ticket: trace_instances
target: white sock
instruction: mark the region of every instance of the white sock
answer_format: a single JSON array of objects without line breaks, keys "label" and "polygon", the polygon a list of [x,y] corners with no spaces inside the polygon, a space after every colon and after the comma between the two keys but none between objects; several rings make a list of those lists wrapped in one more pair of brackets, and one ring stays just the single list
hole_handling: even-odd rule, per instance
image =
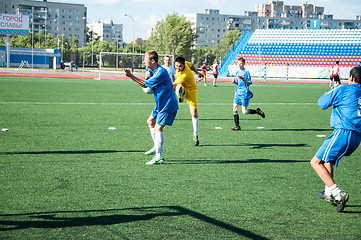
[{"label": "white sock", "polygon": [[154,126],[149,126],[150,133],[154,144],[155,146],[155,133]]},{"label": "white sock", "polygon": [[324,193],[325,191],[325,195],[330,196],[332,195],[330,188],[327,187],[327,185],[325,185],[325,189]]},{"label": "white sock", "polygon": [[216,84],[216,79],[214,79],[213,82],[213,86],[217,85]]},{"label": "white sock", "polygon": [[250,114],[250,109],[243,109],[242,107],[242,113],[246,115],[246,114]]},{"label": "white sock", "polygon": [[164,140],[164,133],[162,132],[155,132],[155,142],[154,140],[155,145],[156,153],[155,157],[158,158],[160,158],[162,156]]},{"label": "white sock", "polygon": [[198,135],[198,129],[199,121],[199,117],[195,118],[192,117],[192,120],[194,132],[193,135],[196,136]]},{"label": "white sock", "polygon": [[341,194],[340,196],[341,191],[337,185],[338,184],[335,184],[328,189],[330,189],[332,194],[336,201],[337,199],[338,201],[341,200]]}]

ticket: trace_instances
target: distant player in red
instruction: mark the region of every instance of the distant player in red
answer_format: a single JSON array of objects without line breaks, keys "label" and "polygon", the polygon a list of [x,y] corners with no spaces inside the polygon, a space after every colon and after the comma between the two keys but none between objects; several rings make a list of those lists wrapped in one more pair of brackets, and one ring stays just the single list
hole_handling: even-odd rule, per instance
[{"label": "distant player in red", "polygon": [[218,75],[218,64],[219,62],[217,61],[212,65],[210,67],[213,71],[214,80],[213,81],[213,87],[217,87],[216,84],[217,79]]},{"label": "distant player in red", "polygon": [[[330,86],[331,88],[335,88],[339,86],[340,84],[341,86],[340,76],[340,72],[339,61],[336,61],[336,65],[331,69],[330,82]],[[333,87],[332,85],[333,82]]]},{"label": "distant player in red", "polygon": [[206,63],[204,60],[202,67],[201,66],[202,73],[201,71],[202,76],[201,80],[202,78],[204,82],[204,86],[208,86],[206,82],[206,74],[207,68]]}]

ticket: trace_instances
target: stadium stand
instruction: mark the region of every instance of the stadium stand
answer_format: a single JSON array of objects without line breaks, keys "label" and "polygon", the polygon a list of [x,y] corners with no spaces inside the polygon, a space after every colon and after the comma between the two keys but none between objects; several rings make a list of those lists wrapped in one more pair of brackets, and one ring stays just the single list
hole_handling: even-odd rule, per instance
[{"label": "stadium stand", "polygon": [[[348,73],[350,68],[357,65],[361,59],[361,29],[342,29],[338,30],[256,30],[249,38],[246,44],[241,48],[233,47],[239,51],[234,55],[233,62],[227,66],[222,66],[224,72],[220,71],[222,76],[233,76],[236,66],[236,58],[243,57],[247,60],[246,64],[250,69],[252,75],[260,75],[260,70],[265,74],[271,69],[286,67],[287,71],[299,68],[307,69],[310,74],[304,73],[299,76],[301,77],[318,78],[327,78],[329,70],[335,63],[337,59],[340,63],[340,67],[343,69],[344,75]],[[228,63],[231,62],[228,58]]]}]

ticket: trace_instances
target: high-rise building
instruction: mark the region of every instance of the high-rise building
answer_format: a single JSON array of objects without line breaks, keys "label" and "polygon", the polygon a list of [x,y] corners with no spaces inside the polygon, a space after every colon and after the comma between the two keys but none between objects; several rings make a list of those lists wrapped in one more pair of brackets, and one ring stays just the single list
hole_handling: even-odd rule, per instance
[{"label": "high-rise building", "polygon": [[255,12],[257,12],[259,17],[286,17],[304,18],[317,19],[324,15],[324,7],[319,7],[312,4],[304,3],[305,4],[300,4],[296,6],[290,5],[284,5],[283,1],[270,1],[263,4],[259,4],[255,5]]},{"label": "high-rise building", "polygon": [[195,30],[198,37],[196,41],[195,47],[205,46],[212,47],[218,45],[223,36],[227,31],[227,19],[232,15],[227,15],[219,14],[219,10],[215,9],[205,9],[204,13],[197,13],[185,14],[186,19],[190,21],[193,29]]},{"label": "high-rise building", "polygon": [[65,38],[72,37],[78,38],[79,46],[85,46],[86,42],[86,28],[87,8],[82,4],[77,4],[54,2],[47,2],[47,0],[38,1],[30,0],[0,0],[0,13],[10,14],[27,15],[29,16],[29,24],[30,30],[36,33],[40,31],[47,34],[50,33],[55,37],[63,35]]},{"label": "high-rise building", "polygon": [[107,20],[103,22],[98,21],[94,21],[90,23],[87,24],[88,29],[97,35],[101,41],[106,41],[108,42],[117,41],[118,44],[122,44],[123,40],[123,25],[121,24],[114,24],[112,20]]},{"label": "high-rise building", "polygon": [[333,15],[324,14],[324,7],[315,6],[307,3],[294,6],[288,5],[284,5],[282,1],[271,1],[264,4],[255,5],[255,11],[245,11],[243,15],[220,14],[218,9],[205,9],[205,13],[197,13],[185,14],[186,19],[190,21],[198,37],[195,43],[196,47],[206,46],[211,47],[217,46],[224,35],[230,30],[237,30],[242,31],[246,28],[250,28],[252,32],[257,29],[361,29],[361,20],[360,16],[356,16],[355,20],[341,19],[333,19]]}]

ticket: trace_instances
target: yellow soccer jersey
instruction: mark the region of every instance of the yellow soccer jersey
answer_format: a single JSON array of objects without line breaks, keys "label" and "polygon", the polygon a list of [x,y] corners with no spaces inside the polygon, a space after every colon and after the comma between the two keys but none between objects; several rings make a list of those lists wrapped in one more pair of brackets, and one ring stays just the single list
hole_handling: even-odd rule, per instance
[{"label": "yellow soccer jersey", "polygon": [[187,91],[197,90],[197,84],[196,84],[192,70],[190,68],[192,65],[192,63],[186,61],[185,64],[185,69],[180,72],[177,71],[176,74],[176,79],[174,83],[173,82],[173,86],[175,86],[179,84],[182,84],[186,91],[189,90]]}]

